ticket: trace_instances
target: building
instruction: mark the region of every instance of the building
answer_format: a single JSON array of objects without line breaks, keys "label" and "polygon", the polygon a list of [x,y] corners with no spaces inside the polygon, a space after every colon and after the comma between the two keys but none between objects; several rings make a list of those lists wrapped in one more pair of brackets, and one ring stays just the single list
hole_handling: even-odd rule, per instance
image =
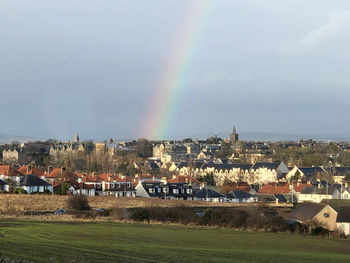
[{"label": "building", "polygon": [[13,149],[3,150],[2,154],[3,156],[3,162],[6,163],[16,163],[23,164],[27,163],[28,160],[26,151],[22,148],[15,148]]},{"label": "building", "polygon": [[236,190],[229,192],[226,194],[226,198],[227,202],[244,203],[248,203],[257,202],[258,200],[258,198],[245,191],[239,190]]},{"label": "building", "polygon": [[193,193],[191,184],[187,183],[168,183],[164,181],[163,182],[151,181],[139,181],[136,187],[136,196],[143,197],[153,198],[170,199],[189,200],[193,200]]},{"label": "building", "polygon": [[239,134],[237,134],[235,126],[234,125],[233,129],[232,133],[231,133],[229,141],[231,142],[229,143],[235,143],[239,141]]},{"label": "building", "polygon": [[350,234],[350,207],[348,206],[340,206],[338,210],[338,214],[336,222],[337,227],[341,233],[342,233],[346,236],[349,236]]},{"label": "building", "polygon": [[305,203],[298,205],[289,216],[290,219],[295,220],[301,223],[308,224],[319,224],[328,229],[334,231],[338,229],[336,224],[337,216],[337,212],[333,208],[328,205],[320,203],[305,202]]},{"label": "building", "polygon": [[28,194],[37,193],[48,193],[53,191],[52,185],[34,175],[30,174],[28,175],[21,176],[18,188],[21,188],[25,190]]}]

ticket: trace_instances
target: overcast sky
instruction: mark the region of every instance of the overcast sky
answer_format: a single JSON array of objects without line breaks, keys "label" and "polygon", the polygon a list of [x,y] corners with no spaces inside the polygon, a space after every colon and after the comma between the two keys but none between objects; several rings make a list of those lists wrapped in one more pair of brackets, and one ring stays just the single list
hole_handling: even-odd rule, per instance
[{"label": "overcast sky", "polygon": [[[71,138],[77,130],[82,138],[129,138],[139,136],[142,122],[146,117],[145,113],[153,101],[155,85],[172,50],[175,33],[183,22],[183,15],[189,8],[190,0],[72,0],[0,0],[0,133],[32,136],[39,138]],[[350,133],[350,123],[348,115],[350,111],[350,1],[308,0],[259,0],[213,0],[205,18],[201,23],[201,33],[195,44],[191,62],[184,76],[185,84],[179,97],[180,103],[170,122],[169,136],[181,136],[230,131],[235,123],[239,131],[272,132],[294,134]]]}]

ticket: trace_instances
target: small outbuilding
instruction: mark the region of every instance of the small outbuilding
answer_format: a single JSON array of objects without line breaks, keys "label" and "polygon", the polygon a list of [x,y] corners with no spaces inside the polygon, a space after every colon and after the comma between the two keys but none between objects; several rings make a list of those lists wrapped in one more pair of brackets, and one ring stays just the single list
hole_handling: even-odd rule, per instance
[{"label": "small outbuilding", "polygon": [[339,206],[336,224],[340,232],[342,232],[345,236],[349,236],[350,232],[350,206],[341,206],[340,208]]}]

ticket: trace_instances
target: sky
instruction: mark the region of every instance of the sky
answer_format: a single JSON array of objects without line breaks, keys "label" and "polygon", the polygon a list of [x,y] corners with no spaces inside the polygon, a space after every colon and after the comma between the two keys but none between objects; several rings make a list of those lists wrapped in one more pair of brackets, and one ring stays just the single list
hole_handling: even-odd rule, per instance
[{"label": "sky", "polygon": [[[144,130],[145,125],[165,125],[159,122],[153,123],[150,108],[154,107],[159,88],[156,88],[182,38],[181,34],[193,6],[201,6],[204,0],[22,0],[0,0],[0,134],[24,135],[39,138],[70,139],[77,131],[82,139],[127,138],[149,137]],[[350,1],[303,0],[209,0],[203,18],[192,17],[197,24],[187,44],[193,46],[178,57],[184,69],[177,77],[181,79],[181,87],[175,88],[176,102],[166,120],[167,130],[161,136],[165,138],[231,131],[234,124],[239,132],[266,132],[296,134],[350,134],[350,123],[348,115],[350,111]],[[172,97],[165,98],[165,105],[174,102]],[[158,111],[166,110],[160,107]]]}]

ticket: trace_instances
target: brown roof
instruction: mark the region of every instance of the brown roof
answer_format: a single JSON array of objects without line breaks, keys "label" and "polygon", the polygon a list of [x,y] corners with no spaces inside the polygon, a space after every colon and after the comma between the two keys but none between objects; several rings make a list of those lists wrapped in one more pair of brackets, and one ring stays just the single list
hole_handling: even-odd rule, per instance
[{"label": "brown roof", "polygon": [[312,221],[316,215],[322,211],[322,210],[328,205],[320,203],[304,202],[296,207],[290,215],[289,218],[303,222],[305,222]]},{"label": "brown roof", "polygon": [[38,176],[36,177],[40,177],[45,174],[40,170],[40,169],[36,167],[23,166],[21,167],[17,170],[23,174],[32,174]]},{"label": "brown roof", "polygon": [[340,207],[339,208],[337,212],[338,212],[336,223],[337,222],[349,222],[350,224],[350,206],[342,206]]},{"label": "brown roof", "polygon": [[45,177],[48,178],[55,178],[59,177],[62,173],[62,169],[60,168],[54,168],[49,174],[45,174]]},{"label": "brown roof", "polygon": [[189,176],[179,175],[175,177],[176,178],[170,179],[168,181],[168,183],[191,183],[200,184],[200,182],[196,179]]},{"label": "brown roof", "polygon": [[0,165],[0,173],[1,175],[10,176],[15,176],[22,175],[22,173],[8,165]]},{"label": "brown roof", "polygon": [[[266,194],[286,194],[290,192],[291,191],[289,183],[275,184],[277,183],[273,183],[262,186],[259,190],[259,193]],[[294,183],[293,186],[294,192],[300,193],[298,192],[300,192],[305,188],[313,185],[309,184],[302,184]]]}]

